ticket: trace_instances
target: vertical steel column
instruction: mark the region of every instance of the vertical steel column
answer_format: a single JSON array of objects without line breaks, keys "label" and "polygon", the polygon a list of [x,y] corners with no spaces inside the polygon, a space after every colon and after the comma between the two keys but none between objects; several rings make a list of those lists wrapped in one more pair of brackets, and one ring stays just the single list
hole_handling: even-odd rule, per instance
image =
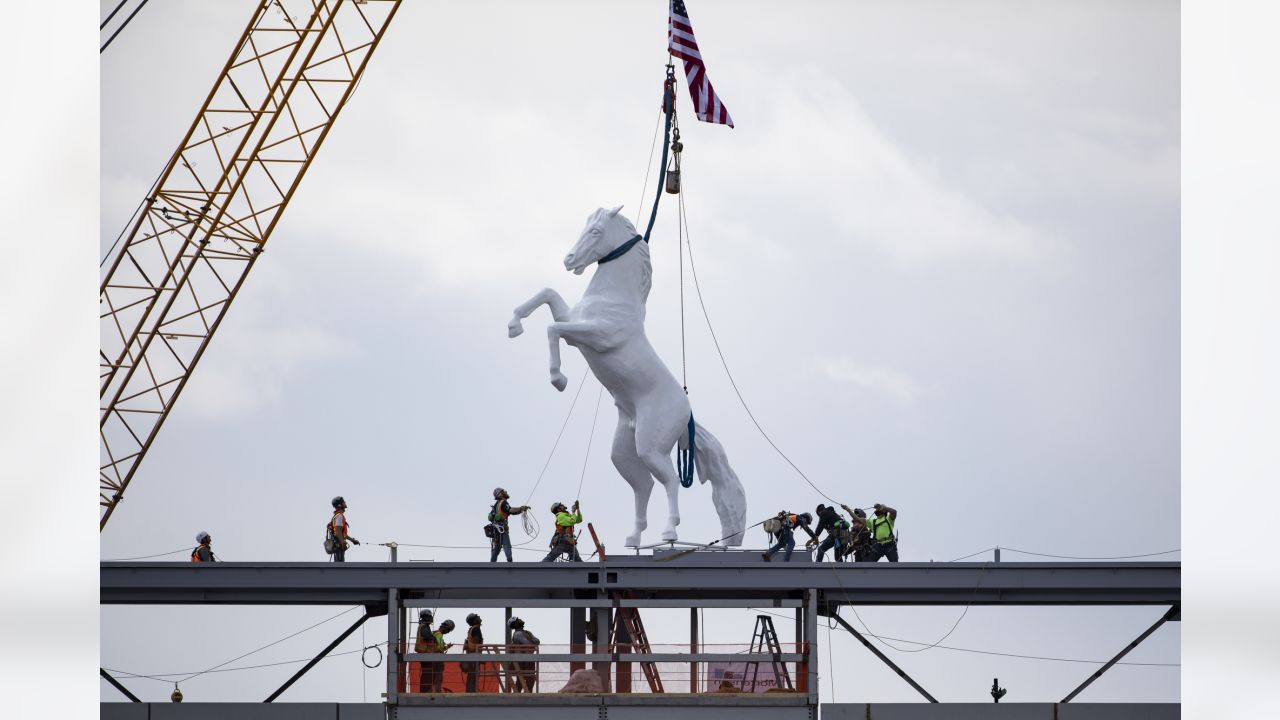
[{"label": "vertical steel column", "polygon": [[[698,608],[690,608],[690,645],[691,653],[695,654],[700,652],[699,643],[699,621]],[[695,661],[690,661],[690,693],[698,693],[698,663]]]},{"label": "vertical steel column", "polygon": [[[570,609],[570,653],[584,653],[586,638],[586,608],[576,607]],[[584,662],[570,662],[570,674],[585,667]]]},{"label": "vertical steel column", "polygon": [[400,605],[399,594],[397,588],[390,588],[388,592],[388,640],[386,657],[387,671],[386,703],[389,707],[398,704],[398,690],[400,686],[400,660],[401,643],[400,628],[403,611]]},{"label": "vertical steel column", "polygon": [[818,648],[817,635],[817,609],[819,593],[817,589],[805,590],[803,608],[805,615],[803,652],[806,658],[804,672],[797,673],[802,684],[801,690],[807,691],[810,703],[816,705],[819,700],[818,670],[817,653]]},{"label": "vertical steel column", "polygon": [[513,612],[511,607],[506,607],[504,610],[504,643],[508,645],[512,644],[512,630],[510,626],[510,622],[513,616]]},{"label": "vertical steel column", "polygon": [[[592,653],[605,653],[609,652],[608,628],[611,627],[610,621],[610,612],[608,608],[590,608],[590,623],[594,631],[592,639]],[[605,692],[611,692],[612,680],[611,663],[607,661],[594,661],[591,668],[600,676]]]}]

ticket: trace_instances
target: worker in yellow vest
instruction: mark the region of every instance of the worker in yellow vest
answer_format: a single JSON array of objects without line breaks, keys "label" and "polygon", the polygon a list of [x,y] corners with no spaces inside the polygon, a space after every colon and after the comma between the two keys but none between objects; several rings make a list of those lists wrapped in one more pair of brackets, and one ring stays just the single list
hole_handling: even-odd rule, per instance
[{"label": "worker in yellow vest", "polygon": [[877,502],[874,506],[874,517],[867,519],[867,526],[872,538],[870,553],[867,560],[871,562],[876,562],[882,557],[887,557],[889,562],[898,563],[898,551],[896,543],[897,539],[894,529],[898,512],[893,508]]},{"label": "worker in yellow vest", "polygon": [[584,520],[579,508],[579,502],[575,500],[573,507],[570,513],[563,503],[557,502],[550,507],[555,516],[556,527],[550,543],[551,550],[542,562],[553,562],[563,554],[568,556],[569,560],[576,562],[583,562],[576,547],[576,539],[573,527]]}]

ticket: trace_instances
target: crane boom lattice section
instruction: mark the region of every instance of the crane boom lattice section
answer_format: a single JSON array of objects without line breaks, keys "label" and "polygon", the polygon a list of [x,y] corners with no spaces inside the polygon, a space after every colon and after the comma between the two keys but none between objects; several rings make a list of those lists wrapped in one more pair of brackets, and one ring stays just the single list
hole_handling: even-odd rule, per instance
[{"label": "crane boom lattice section", "polygon": [[100,496],[102,528],[107,522],[276,225],[398,9],[401,0],[261,0],[192,125],[156,183],[105,276],[100,289]]}]

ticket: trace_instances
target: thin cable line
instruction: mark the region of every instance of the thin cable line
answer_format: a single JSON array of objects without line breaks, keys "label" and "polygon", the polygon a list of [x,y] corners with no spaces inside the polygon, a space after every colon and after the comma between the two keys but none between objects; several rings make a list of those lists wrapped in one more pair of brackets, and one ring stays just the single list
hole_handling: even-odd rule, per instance
[{"label": "thin cable line", "polygon": [[360,606],[355,606],[305,628],[251,651],[214,666],[210,669],[192,674],[179,682],[186,682],[200,675],[208,673],[223,667],[231,663],[244,658],[271,647],[340,617],[358,608]]},{"label": "thin cable line", "polygon": [[1158,552],[1137,555],[1097,557],[1066,556],[1032,552],[1001,546],[1000,549],[1012,552],[1029,555],[1059,559],[1082,560],[1113,560],[1130,559],[1150,557],[1175,553],[1180,553],[1180,548]]},{"label": "thin cable line", "polygon": [[102,30],[128,1],[129,0],[121,0],[106,18],[100,23],[100,31]]},{"label": "thin cable line", "polygon": [[136,560],[147,559],[171,555],[189,551],[189,549],[184,547],[172,551],[150,555],[126,558],[109,558],[101,560],[101,562],[122,562]]},{"label": "thin cable line", "polygon": [[[1088,660],[1018,654],[958,647],[938,644],[936,648],[954,651],[1024,659],[1101,665],[1107,662],[1102,660]],[[1132,662],[1118,662],[1117,665],[1124,665],[1144,667],[1181,667],[1180,663],[1154,663]],[[866,634],[877,639],[921,645],[928,644],[923,642],[886,636],[876,635],[867,632]],[[785,619],[794,619],[788,616],[758,608],[744,608],[743,611],[758,612]]]},{"label": "thin cable line", "polygon": [[584,372],[583,377],[576,392],[560,429],[544,464],[524,504],[528,505],[540,484],[551,461],[568,424],[579,397],[590,373]]},{"label": "thin cable line", "polygon": [[575,495],[575,501],[580,500],[581,490],[585,480],[585,474],[588,464],[590,453],[598,418],[599,409],[604,390],[604,386],[602,384],[599,390],[594,414],[581,472],[580,478],[580,482]]},{"label": "thin cable line", "polygon": [[[729,369],[723,352],[711,322],[700,287],[689,236],[687,232],[687,218],[684,222],[686,228],[685,239],[688,249],[689,263],[693,280],[701,309],[719,358],[734,391],[747,414],[757,429],[775,451],[820,495],[834,503],[840,504],[820,489],[808,477],[773,441],[757,420],[747,404]],[[683,218],[685,214],[684,192],[679,195],[680,214]]]},{"label": "thin cable line", "polygon": [[147,4],[148,0],[142,0],[139,6],[133,10],[131,14],[124,20],[122,24],[100,48],[100,55],[111,43],[127,26],[144,6]]},{"label": "thin cable line", "polygon": [[[253,665],[224,668],[205,672],[212,674],[237,671],[259,669],[309,662],[314,658],[301,658]],[[166,678],[178,677],[189,673],[170,673],[142,674],[111,668],[103,668],[110,672],[129,679],[141,678],[154,680],[171,685],[174,681]],[[326,659],[354,654],[366,651],[370,647],[375,647],[386,645],[388,641],[381,641],[371,645],[346,651],[329,653],[322,659]]]},{"label": "thin cable line", "polygon": [[968,555],[948,561],[946,562],[952,563],[957,562],[988,552],[992,551],[996,548],[992,547],[987,548]]},{"label": "thin cable line", "polygon": [[646,172],[641,192],[641,197],[638,203],[636,218],[633,224],[638,224],[643,213],[644,199],[647,188],[647,184],[653,164],[654,152],[656,148],[656,139],[664,117],[664,113],[660,108],[654,130],[649,158],[646,167]]}]

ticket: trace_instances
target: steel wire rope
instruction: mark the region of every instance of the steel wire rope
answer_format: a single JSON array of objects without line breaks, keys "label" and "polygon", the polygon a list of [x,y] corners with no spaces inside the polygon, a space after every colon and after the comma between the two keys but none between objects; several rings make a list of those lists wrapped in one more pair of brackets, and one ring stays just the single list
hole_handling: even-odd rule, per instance
[{"label": "steel wire rope", "polygon": [[189,551],[186,547],[167,552],[142,556],[126,558],[106,558],[99,561],[101,562],[122,562],[160,557],[176,554]]},{"label": "steel wire rope", "polygon": [[105,27],[119,11],[129,0],[121,0],[117,5],[100,24],[100,31],[105,28]]},{"label": "steel wire rope", "polygon": [[569,407],[563,422],[545,462],[524,504],[528,504],[532,499],[545,475],[547,470],[572,415],[573,411],[590,374],[584,371],[582,379]]},{"label": "steel wire rope", "polygon": [[[300,658],[259,664],[217,669],[203,672],[198,674],[214,674],[268,668],[309,662],[315,658]],[[103,667],[107,671],[128,679],[142,678],[170,684],[174,684],[174,680],[168,678],[179,677],[190,673],[160,673],[148,674],[134,673],[126,670]],[[382,646],[387,644],[387,640],[370,645],[340,652],[332,652],[326,655],[323,660],[350,655],[357,653],[365,653],[372,648],[382,652]],[[378,667],[374,665],[365,667]],[[178,683],[186,681],[181,679]]]},{"label": "steel wire rope", "polygon": [[[877,636],[853,606],[848,606],[870,636],[875,637],[884,645],[898,652],[909,653],[923,652],[935,647],[945,640],[952,634],[967,615],[980,588],[987,569],[992,561],[984,561],[972,594],[953,626],[943,636],[933,643],[921,648],[909,649],[897,647]],[[833,562],[830,568],[843,593],[848,593]],[[838,606],[835,611],[838,616]]]},{"label": "steel wire rope", "polygon": [[[834,503],[840,504],[820,489],[777,445],[763,428],[752,412],[745,400],[729,368],[708,313],[698,278],[687,227],[687,217],[684,200],[684,191],[679,194],[679,212],[684,229],[684,239],[688,250],[689,264],[700,306],[715,348],[726,374],[735,393],[751,421],[773,449],[804,479],[807,484],[826,499]],[[682,169],[682,184],[685,174]]]},{"label": "steel wire rope", "polygon": [[[138,7],[133,10],[126,18],[121,25],[108,39],[100,48],[101,55],[111,43],[127,26],[134,18],[143,7],[147,4],[148,0],[142,0]],[[104,21],[103,25],[107,24]],[[111,14],[114,15],[115,11]]]},{"label": "steel wire rope", "polygon": [[946,562],[951,563],[957,562],[988,552],[992,551],[996,549],[995,547],[990,547],[985,549],[984,549]]},{"label": "steel wire rope", "polygon": [[658,131],[662,126],[665,114],[660,107],[654,129],[649,158],[646,167],[646,173],[642,187],[640,199],[637,206],[637,211],[636,218],[633,224],[638,225],[640,218],[643,214],[644,200],[645,194],[647,190],[647,183],[650,176],[653,164],[653,159]]},{"label": "steel wire rope", "polygon": [[581,472],[580,477],[580,482],[575,495],[575,501],[580,500],[580,495],[585,479],[585,474],[587,467],[598,419],[598,413],[604,390],[604,386],[602,384],[599,390],[591,427]]},{"label": "steel wire rope", "polygon": [[361,606],[352,606],[335,615],[267,644],[205,670],[190,675],[179,682],[186,682],[199,676],[221,668],[231,663],[249,656],[278,644],[310,630],[325,624],[360,607]]},{"label": "steel wire rope", "polygon": [[[944,645],[938,644],[937,648],[961,652],[1034,660],[1050,661],[1102,665],[1109,661],[1065,658],[1008,653]],[[1115,665],[1125,665],[1143,667],[1181,667],[1180,663],[1119,662]],[[919,641],[869,634],[871,637],[905,643],[922,645],[927,644]],[[791,620],[791,617],[759,608],[743,608],[742,610],[772,615],[781,618]]]},{"label": "steel wire rope", "polygon": [[1179,548],[1159,552],[1135,555],[1100,557],[1089,557],[1057,555],[1027,551],[1009,547],[999,546],[999,549],[1022,554],[1059,559],[1082,560],[1113,560],[1132,559],[1157,556],[1181,552]]}]

